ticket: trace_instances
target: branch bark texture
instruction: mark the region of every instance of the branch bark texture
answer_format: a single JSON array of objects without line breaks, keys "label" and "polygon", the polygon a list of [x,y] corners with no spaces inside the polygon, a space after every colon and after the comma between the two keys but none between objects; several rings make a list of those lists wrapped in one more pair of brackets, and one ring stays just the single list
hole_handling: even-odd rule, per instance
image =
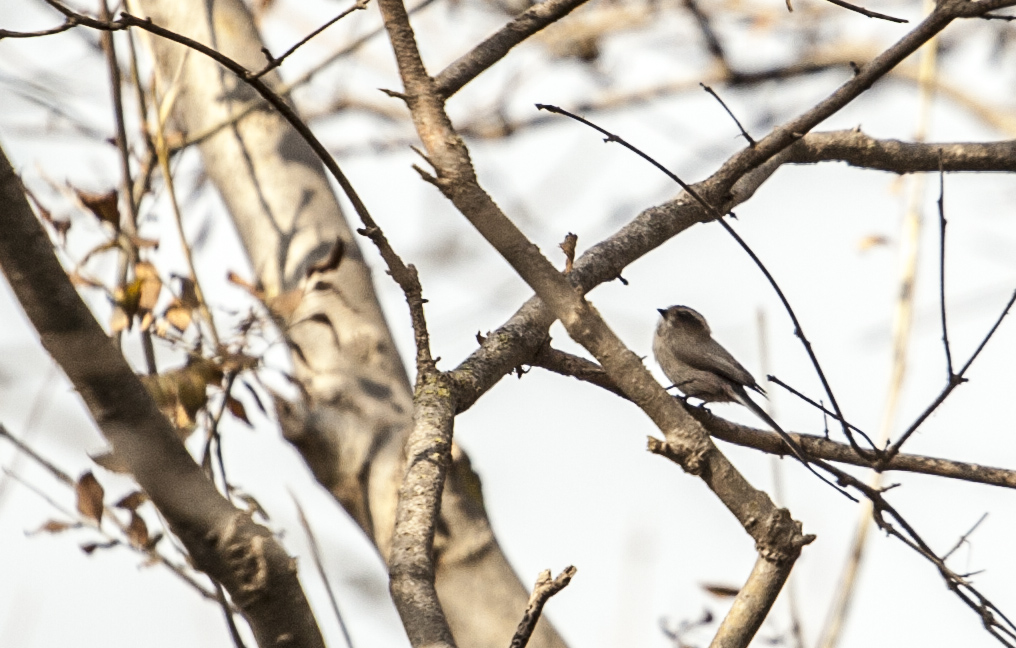
[{"label": "branch bark texture", "polygon": [[[380,310],[369,273],[320,163],[306,143],[279,115],[267,109],[257,111],[201,142],[201,150],[207,172],[225,201],[259,279],[269,295],[301,290],[300,304],[283,325],[294,352],[295,375],[307,397],[297,402],[276,401],[283,432],[301,453],[316,476],[367,533],[385,560],[391,560],[398,494],[406,463],[405,446],[413,427],[413,392]],[[436,586],[454,635],[466,645],[492,648],[508,643],[529,593],[510,568],[495,539],[484,509],[478,479],[464,454],[454,450],[440,510],[443,524],[436,542]],[[149,43],[162,79],[180,84],[173,117],[185,132],[203,132],[245,109],[256,97],[251,89],[213,62],[174,43],[152,38]],[[238,0],[223,0],[210,5],[199,0],[182,0],[172,3],[138,0],[136,11],[158,24],[213,47],[255,71],[264,66],[262,43],[247,9]],[[327,255],[338,237],[347,251],[339,267],[307,277],[307,270]],[[564,645],[549,623],[537,630],[534,645],[551,648]],[[263,77],[270,84],[280,83],[274,72]]]},{"label": "branch bark texture", "polygon": [[[443,100],[420,57],[406,11],[400,0],[380,0],[380,5],[404,85],[406,101],[437,177],[431,180],[540,297],[573,338],[594,355],[617,386],[648,415],[666,436],[670,455],[689,473],[700,476],[755,540],[761,559],[790,567],[813,536],[806,536],[785,510],[778,510],[766,494],[753,488],[714,445],[701,426],[650,375],[636,355],[626,348],[572,283],[554,267],[516,227],[480,187],[463,140],[456,134],[444,109]],[[763,618],[775,599],[776,587],[770,599],[755,599]]]},{"label": "branch bark texture", "polygon": [[27,203],[20,181],[5,156],[0,152],[0,246],[0,266],[47,351],[66,373],[119,460],[126,465],[189,552],[194,565],[223,585],[250,625],[260,646],[297,646],[323,648],[324,642],[297,578],[295,564],[271,533],[221,496],[180,442],[167,419],[163,416],[127,362],[78,295],[53,252],[51,241]]}]

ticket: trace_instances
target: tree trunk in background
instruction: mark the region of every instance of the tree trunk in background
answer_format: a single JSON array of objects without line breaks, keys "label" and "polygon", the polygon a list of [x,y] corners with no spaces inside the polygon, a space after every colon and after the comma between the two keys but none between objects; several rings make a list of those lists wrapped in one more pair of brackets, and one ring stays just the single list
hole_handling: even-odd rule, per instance
[{"label": "tree trunk in background", "polygon": [[[207,172],[225,203],[268,298],[300,287],[301,303],[288,319],[288,338],[301,351],[293,354],[294,374],[307,395],[301,403],[277,403],[285,437],[297,447],[319,481],[335,496],[386,558],[390,547],[397,493],[404,467],[403,444],[412,426],[412,389],[381,312],[367,268],[318,158],[283,118],[266,108],[252,113],[206,140],[200,147]],[[441,515],[445,526],[436,539],[437,589],[458,644],[478,648],[507,646],[527,604],[528,592],[509,566],[495,540],[484,509],[478,479],[459,449],[447,481]],[[142,37],[155,57],[163,95],[174,78],[180,87],[173,114],[177,126],[193,135],[226,119],[257,96],[249,87],[206,57],[145,33]],[[137,0],[131,3],[133,11],[167,28],[207,44],[256,71],[265,64],[261,41],[247,8],[237,0],[175,0],[171,1]],[[346,254],[337,270],[314,275],[314,280],[301,285],[307,268],[327,255],[337,237],[346,243]],[[545,619],[530,644],[543,648],[565,645]],[[265,80],[278,84],[275,73]]]}]

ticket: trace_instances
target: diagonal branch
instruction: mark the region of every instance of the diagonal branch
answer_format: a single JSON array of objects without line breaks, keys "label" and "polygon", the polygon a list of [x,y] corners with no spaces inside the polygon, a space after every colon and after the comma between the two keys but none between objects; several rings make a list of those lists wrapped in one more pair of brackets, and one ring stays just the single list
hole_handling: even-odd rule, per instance
[{"label": "diagonal branch", "polygon": [[[670,453],[685,470],[702,478],[754,539],[762,557],[789,570],[803,547],[815,537],[802,534],[800,523],[793,521],[786,510],[777,509],[766,494],[753,488],[711,441],[701,426],[655,381],[635,354],[628,350],[574,286],[539,251],[505,215],[478,183],[466,147],[452,126],[434,82],[425,70],[403,4],[398,0],[381,0],[380,7],[396,57],[405,90],[404,96],[437,177],[431,178],[426,175],[535,291],[565,327],[570,336],[589,350],[628,397],[644,410],[666,436]],[[779,585],[761,589],[771,594],[752,601],[762,618],[772,605],[779,590]],[[421,635],[409,630],[415,647]]]},{"label": "diagonal branch", "polygon": [[55,256],[49,239],[27,203],[19,179],[4,156],[0,157],[0,227],[6,234],[0,238],[0,266],[48,352],[67,375],[120,460],[125,463],[187,549],[194,564],[226,588],[250,625],[260,645],[271,645],[280,634],[290,635],[294,646],[323,647],[323,641],[287,553],[269,531],[224,499],[190,456],[133,371],[83,303]]},{"label": "diagonal branch", "polygon": [[568,14],[588,0],[546,0],[532,6],[467,53],[456,60],[434,78],[436,91],[445,98],[450,97],[477,76],[505,56],[514,47],[532,35]]},{"label": "diagonal branch", "polygon": [[759,165],[795,141],[852,101],[956,19],[966,17],[975,17],[996,8],[1016,4],[1016,0],[985,0],[981,2],[971,2],[967,0],[944,0],[937,4],[933,12],[901,39],[859,70],[857,74],[826,98],[798,117],[782,125],[758,142],[757,146],[745,149],[728,159],[709,180],[721,192],[732,186],[743,173]]}]

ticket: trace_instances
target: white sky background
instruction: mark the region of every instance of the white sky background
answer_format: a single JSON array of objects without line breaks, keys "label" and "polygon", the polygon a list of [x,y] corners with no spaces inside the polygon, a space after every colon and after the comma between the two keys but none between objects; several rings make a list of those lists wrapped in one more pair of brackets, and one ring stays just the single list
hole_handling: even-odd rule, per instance
[{"label": "white sky background", "polygon": [[[644,449],[653,426],[635,407],[591,386],[534,369],[521,380],[508,377],[456,421],[456,439],[468,452],[483,481],[486,503],[501,545],[524,582],[531,583],[542,568],[579,567],[573,583],[549,603],[546,611],[573,647],[667,646],[657,623],[696,619],[706,607],[721,617],[726,605],[701,590],[701,583],[741,584],[756,559],[752,541],[701,482]],[[880,421],[888,375],[900,221],[909,183],[888,174],[830,165],[782,168],[739,213],[735,226],[773,273],[790,299],[849,418],[874,436]],[[138,568],[139,558],[121,548],[85,556],[77,547],[90,532],[25,536],[48,519],[63,517],[28,489],[7,480],[0,495],[0,645],[228,646],[220,611],[160,568]],[[417,179],[412,152],[376,153],[361,144],[405,131],[356,116],[316,124],[331,145],[358,150],[338,160],[403,258],[420,267],[434,352],[449,370],[476,347],[474,334],[495,329],[531,294],[527,287],[431,186]],[[506,142],[470,143],[480,181],[553,262],[563,262],[557,245],[568,231],[578,233],[581,252],[678,188],[626,150],[563,118]],[[700,224],[627,268],[627,287],[615,282],[598,287],[589,297],[634,352],[649,355],[657,308],[683,302],[704,313],[719,340],[761,380],[756,315],[760,308],[768,317],[771,372],[817,398],[819,383],[770,286],[720,226]],[[408,644],[389,599],[382,564],[352,522],[310,478],[301,460],[241,391],[257,430],[228,422],[224,442],[231,481],[258,497],[294,555],[329,645],[343,646],[287,491],[295,491],[309,514],[356,646],[402,646]],[[56,135],[38,137],[43,111],[10,91],[15,78],[31,78],[104,134],[112,134],[105,63],[86,45],[95,35],[79,32],[26,42],[0,41],[0,141],[31,187],[49,196],[40,174],[90,190],[106,190],[118,177],[116,151],[54,128]],[[548,65],[540,47],[525,45],[450,102],[454,120],[495,104],[502,84],[512,82],[512,116],[530,117],[537,102],[563,105],[589,94],[652,85],[664,78],[697,79],[697,41],[686,13],[676,11],[650,31],[609,40],[594,74],[577,63]],[[948,242],[947,289],[954,363],[961,365],[994,321],[1016,284],[1015,182],[1011,175],[947,175]],[[874,533],[843,645],[998,645],[927,563],[896,540]],[[893,474],[891,501],[939,552],[949,549],[985,511],[989,517],[951,561],[956,571],[979,571],[975,583],[1002,611],[1016,615],[1016,559],[1012,551],[1016,497],[1006,490],[929,477]],[[0,422],[72,475],[94,467],[85,455],[104,445],[64,379],[58,378],[4,283],[0,295]],[[1016,466],[1012,360],[1016,351],[1016,324],[1007,320],[957,391],[906,446],[907,451],[1007,467]],[[703,179],[742,144],[730,120],[706,94],[690,93],[625,112],[591,115],[597,122],[645,149],[688,181]],[[805,550],[794,572],[806,637],[816,639],[856,520],[856,507],[789,460],[781,462],[790,511],[819,539]],[[902,429],[940,391],[946,378],[937,303],[937,178],[929,176],[911,358],[897,429]],[[213,191],[186,203],[188,236],[208,235],[196,256],[206,291],[223,322],[251,305],[224,277],[228,270],[248,273],[231,228]],[[717,89],[756,138],[777,123],[805,110],[846,78],[843,70],[792,83],[741,91]],[[1011,103],[1012,60],[987,63],[990,45],[982,23],[950,27],[956,52],[942,74],[998,103]],[[503,20],[472,6],[451,11],[440,2],[414,20],[430,70],[438,70]],[[911,138],[917,103],[912,86],[885,81],[820,128],[855,127],[879,137]],[[376,87],[399,88],[384,41],[379,39],[357,63],[345,64],[296,97],[306,105],[322,105],[322,88],[338,87],[384,102]],[[275,54],[345,5],[288,3],[267,16],[263,28]],[[784,59],[797,44],[721,22],[735,63],[750,67]],[[325,33],[283,66],[289,78],[379,22],[374,6]],[[946,100],[933,109],[931,141],[1004,139]],[[412,334],[404,301],[369,245],[360,245],[375,263],[377,287],[403,355],[412,358]],[[0,462],[71,510],[72,493],[0,442]],[[823,418],[773,385],[775,416],[789,429],[820,434]],[[0,3],[0,28],[37,29],[57,20],[34,1]],[[852,34],[886,46],[907,30],[840,11],[834,18]],[[146,230],[163,238],[159,259],[164,276],[183,267],[162,200]],[[720,444],[754,484],[771,491],[770,457]],[[79,258],[99,228],[75,212],[71,238]],[[789,628],[783,601],[763,627],[756,644]],[[180,162],[182,194],[195,185],[198,157],[192,152]],[[131,488],[127,481],[96,469],[112,500]],[[859,252],[861,238],[875,234],[890,237],[890,246]],[[713,406],[715,413],[760,426],[740,407]],[[916,5],[872,6],[914,20]],[[555,345],[578,352],[561,327],[553,327]],[[275,352],[268,363],[282,369],[283,355]],[[802,13],[776,15],[790,25]],[[708,633],[687,637],[704,645]]]}]

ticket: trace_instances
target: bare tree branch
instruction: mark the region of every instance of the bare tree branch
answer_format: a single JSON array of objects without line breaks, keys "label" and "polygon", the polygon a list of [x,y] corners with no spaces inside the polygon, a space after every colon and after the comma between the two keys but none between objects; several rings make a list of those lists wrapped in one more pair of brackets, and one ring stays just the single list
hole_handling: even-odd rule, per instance
[{"label": "bare tree branch", "polygon": [[[819,436],[789,432],[796,442],[813,458],[881,470],[919,473],[1008,488],[1016,488],[1016,470],[985,466],[977,464],[927,456],[900,453],[883,466],[873,455],[860,456],[848,445]],[[781,456],[787,454],[787,446],[775,432],[737,424],[717,416],[705,408],[690,408],[689,413],[703,424],[712,437],[734,444]],[[548,346],[540,350],[531,364],[536,366],[595,385],[627,400],[626,396],[613,382],[602,367],[596,363]]]},{"label": "bare tree branch", "polygon": [[[478,184],[467,151],[444,111],[443,101],[422,62],[405,10],[399,0],[380,0],[380,5],[405,88],[404,96],[437,177],[430,179],[537,293],[576,341],[586,347],[627,395],[643,409],[666,436],[669,453],[687,471],[701,477],[755,540],[761,557],[781,564],[792,565],[803,547],[815,537],[805,535],[785,510],[777,509],[765,494],[753,488],[715,447],[699,425],[658,385],[635,355],[623,345],[563,274],[559,273],[529,240],[516,228]],[[763,617],[775,600],[776,591],[772,597],[753,600]]]},{"label": "bare tree branch", "polygon": [[768,612],[768,608],[757,604],[759,600],[775,600],[789,577],[793,565],[771,561],[760,555],[757,559],[746,583],[739,591],[731,605],[731,609],[723,621],[709,648],[743,647],[749,644],[763,623]]},{"label": "bare tree branch", "polygon": [[251,627],[260,645],[272,645],[281,634],[289,635],[294,646],[323,647],[323,641],[289,556],[269,531],[224,499],[200,470],[127,363],[78,296],[54,254],[48,237],[27,203],[18,178],[4,155],[0,157],[0,226],[6,234],[0,238],[0,266],[50,355],[64,370],[117,455],[125,463],[188,550],[195,565],[225,587]]},{"label": "bare tree branch", "polygon": [[568,566],[555,578],[551,578],[551,573],[549,569],[541,572],[536,582],[525,613],[510,644],[510,648],[522,648],[526,647],[539,620],[544,606],[549,599],[568,585],[577,571],[574,566]]},{"label": "bare tree branch", "polygon": [[433,554],[435,528],[446,476],[451,458],[451,441],[455,413],[448,382],[441,373],[432,369],[418,376],[415,399],[414,428],[406,444],[407,468],[400,490],[389,566],[391,593],[413,647],[452,647],[456,645],[437,595]]},{"label": "bare tree branch", "polygon": [[454,94],[470,81],[505,56],[514,47],[535,33],[563,17],[588,0],[546,0],[532,6],[474,48],[451,64],[435,77],[436,91],[446,98]]},{"label": "bare tree branch", "polygon": [[926,143],[874,138],[858,130],[809,133],[788,148],[787,162],[797,164],[810,164],[834,161],[844,161],[852,166],[901,174],[937,171],[940,167],[947,172],[982,172],[987,171],[1016,172],[1016,140],[985,142]]}]

